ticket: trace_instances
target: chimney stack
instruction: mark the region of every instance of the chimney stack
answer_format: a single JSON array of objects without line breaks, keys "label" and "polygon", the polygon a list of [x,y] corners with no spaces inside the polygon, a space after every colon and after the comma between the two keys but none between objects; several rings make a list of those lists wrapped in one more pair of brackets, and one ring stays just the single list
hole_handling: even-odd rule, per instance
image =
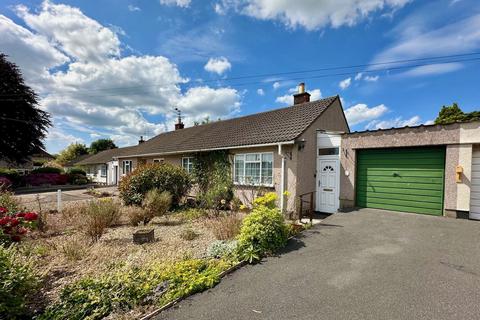
[{"label": "chimney stack", "polygon": [[175,131],[178,130],[183,129],[184,127],[184,123],[182,121],[181,114],[181,110],[180,110],[177,108],[174,109],[177,111],[178,118],[178,122],[175,125]]},{"label": "chimney stack", "polygon": [[298,85],[298,93],[296,94],[294,94],[294,105],[300,104],[303,103],[310,102],[310,94],[307,92],[305,92],[305,82],[304,84],[303,82]]},{"label": "chimney stack", "polygon": [[139,139],[138,144],[141,144],[145,142],[145,139],[144,141],[143,136],[140,136],[140,141]]}]

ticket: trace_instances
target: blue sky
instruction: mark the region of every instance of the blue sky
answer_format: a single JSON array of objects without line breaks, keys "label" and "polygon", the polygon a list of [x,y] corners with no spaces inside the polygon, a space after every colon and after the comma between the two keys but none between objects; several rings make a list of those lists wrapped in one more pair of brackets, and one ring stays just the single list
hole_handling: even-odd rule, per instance
[{"label": "blue sky", "polygon": [[[465,112],[480,108],[479,74],[480,55],[460,56],[436,61],[424,60],[407,63],[279,75],[251,77],[257,75],[289,72],[480,52],[480,3],[475,0],[412,1],[407,0],[331,1],[307,0],[217,0],[209,1],[187,0],[128,1],[118,0],[74,1],[19,1],[3,0],[0,10],[0,49],[22,68],[27,81],[41,96],[41,108],[51,113],[54,123],[45,142],[49,152],[57,152],[73,141],[88,143],[101,137],[111,137],[120,147],[135,143],[140,135],[152,136],[173,128],[175,106],[182,110],[187,126],[207,116],[212,119],[234,117],[289,105],[297,84],[303,80],[314,99],[339,94],[352,129],[359,130],[428,123],[433,120],[442,105],[458,102]],[[249,78],[234,80],[229,79],[244,76]]]}]

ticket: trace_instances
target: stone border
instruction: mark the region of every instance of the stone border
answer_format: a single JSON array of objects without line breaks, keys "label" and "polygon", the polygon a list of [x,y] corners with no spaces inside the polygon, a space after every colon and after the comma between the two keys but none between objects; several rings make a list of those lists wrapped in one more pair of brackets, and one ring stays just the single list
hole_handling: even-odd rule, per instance
[{"label": "stone border", "polygon": [[[188,295],[183,297],[178,298],[166,304],[161,307],[142,317],[138,319],[140,320],[148,320],[155,316],[159,314],[163,311],[172,307],[181,301],[193,295],[192,293],[192,295]],[[220,279],[240,268],[247,264],[245,261],[242,261],[219,274]]]}]

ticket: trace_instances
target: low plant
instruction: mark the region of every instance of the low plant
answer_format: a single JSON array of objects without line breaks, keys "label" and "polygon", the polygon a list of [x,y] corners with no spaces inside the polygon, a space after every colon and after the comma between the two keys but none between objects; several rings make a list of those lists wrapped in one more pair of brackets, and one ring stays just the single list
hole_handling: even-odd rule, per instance
[{"label": "low plant", "polygon": [[185,210],[180,213],[185,219],[190,221],[198,219],[203,217],[207,217],[208,215],[208,211],[204,209],[200,208],[190,208],[186,210]]},{"label": "low plant", "polygon": [[84,169],[77,167],[73,167],[75,168],[72,168],[68,170],[68,174],[72,175],[76,174],[86,176],[86,171]]},{"label": "low plant", "polygon": [[73,236],[67,238],[64,242],[60,244],[60,248],[62,253],[67,260],[73,262],[82,260],[86,256],[88,249],[88,244],[80,237]]},{"label": "low plant", "polygon": [[267,207],[271,209],[276,208],[277,194],[274,192],[268,192],[261,196],[260,196],[254,199],[253,203],[253,207],[263,206]]},{"label": "low plant", "polygon": [[239,233],[242,224],[242,220],[240,216],[236,214],[227,214],[229,215],[222,216],[212,219],[208,219],[206,222],[207,227],[211,230],[217,240],[226,240],[235,238]]},{"label": "low plant", "polygon": [[0,191],[0,207],[6,208],[8,212],[15,212],[19,210],[20,204],[19,200],[18,200],[14,197],[13,193],[6,190],[2,190],[4,191]]},{"label": "low plant", "polygon": [[5,191],[7,191],[11,187],[13,183],[12,182],[9,178],[2,176],[0,176],[0,192]]},{"label": "low plant", "polygon": [[42,167],[34,169],[30,172],[35,174],[38,173],[55,173],[59,174],[64,172],[63,171],[61,168],[56,167],[52,167],[44,166],[46,167]]},{"label": "low plant", "polygon": [[145,210],[141,207],[133,206],[127,206],[123,207],[122,211],[126,216],[128,219],[129,223],[133,226],[137,226],[144,222],[144,221],[146,214]]},{"label": "low plant", "polygon": [[141,166],[125,177],[120,182],[119,188],[120,196],[126,205],[141,205],[147,192],[153,189],[158,189],[160,192],[167,191],[172,195],[172,205],[177,206],[181,198],[185,196],[191,187],[191,182],[190,177],[185,170],[178,166],[166,163],[160,164],[156,163]]},{"label": "low plant", "polygon": [[142,205],[146,213],[145,219],[144,220],[144,224],[147,224],[153,217],[158,216],[162,216],[166,214],[170,208],[172,203],[172,198],[171,194],[167,191],[162,192],[158,189],[153,189],[148,191],[143,201]]},{"label": "low plant", "polygon": [[186,228],[188,229],[184,229],[181,233],[180,236],[183,240],[190,241],[194,240],[195,239],[200,235],[190,228]]},{"label": "low plant", "polygon": [[148,303],[162,305],[174,300],[212,287],[220,281],[221,273],[230,267],[232,263],[222,260],[211,260],[192,259],[170,264],[155,264],[147,266],[137,267],[127,266],[110,271],[104,274],[84,278],[66,286],[62,291],[59,301],[49,307],[39,319],[65,320],[70,319],[74,320],[87,319],[95,320],[104,318],[113,312],[129,310],[141,304]]},{"label": "low plant", "polygon": [[67,183],[68,181],[68,175],[59,173],[31,173],[23,178],[26,185],[36,186],[47,185],[63,185]]},{"label": "low plant", "polygon": [[231,202],[231,210],[234,211],[240,211],[243,204],[241,200],[237,197],[233,197],[233,198]]},{"label": "low plant", "polygon": [[237,250],[238,242],[239,241],[233,240],[216,240],[210,244],[207,250],[207,255],[210,257],[215,258],[234,257]]},{"label": "low plant", "polygon": [[31,295],[38,286],[40,281],[38,276],[34,270],[34,261],[30,258],[20,255],[16,246],[4,247],[0,246],[0,319],[6,319],[27,318],[28,313],[26,307],[27,302],[27,297]]},{"label": "low plant", "polygon": [[93,200],[89,202],[84,211],[84,215],[83,219],[84,223],[83,229],[86,235],[90,237],[92,241],[98,241],[105,231],[107,227],[112,226],[118,223],[121,214],[119,204],[111,199],[104,198],[99,200]]},{"label": "low plant", "polygon": [[4,168],[0,168],[0,177],[4,177],[8,179],[13,185],[16,185],[20,183],[21,177],[19,173],[16,170]]},{"label": "low plant", "polygon": [[239,255],[250,262],[260,259],[263,255],[273,253],[285,246],[288,236],[288,231],[284,222],[284,218],[280,211],[276,208],[271,208],[261,205],[255,208],[254,208],[252,212],[244,218],[238,239],[239,243]]},{"label": "low plant", "polygon": [[13,211],[13,212],[4,207],[0,207],[0,244],[8,244],[12,242],[19,242],[27,232],[35,228],[37,224],[38,214],[34,212],[25,212],[21,211],[19,212]]}]

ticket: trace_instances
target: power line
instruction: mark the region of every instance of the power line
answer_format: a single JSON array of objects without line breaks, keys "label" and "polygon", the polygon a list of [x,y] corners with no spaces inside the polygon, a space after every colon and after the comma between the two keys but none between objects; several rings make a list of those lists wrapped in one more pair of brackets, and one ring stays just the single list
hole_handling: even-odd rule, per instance
[{"label": "power line", "polygon": [[[446,57],[465,56],[470,56],[480,54],[480,53],[470,53],[470,54],[443,56],[435,57],[437,59],[442,58],[442,61],[434,61],[410,65],[383,68],[379,68],[360,71],[363,73],[372,73],[393,71],[418,67],[431,65],[452,63],[459,62],[470,62],[480,60],[480,57],[469,58],[465,59],[452,59],[445,60]],[[235,83],[230,85],[235,87],[248,85],[269,83],[276,82],[287,82],[297,80],[303,80],[352,75],[360,72],[359,70],[336,73],[327,73],[319,75],[315,75],[281,79],[271,79],[241,83]],[[107,94],[91,95],[82,95],[82,97],[92,98],[101,97],[107,97],[149,94],[149,92],[141,91],[135,92],[127,92]],[[403,63],[407,61],[421,61],[430,60],[435,58],[418,58],[420,59],[399,60],[395,61],[378,63],[379,64]],[[78,91],[74,93],[70,93],[46,94],[50,97],[69,97],[82,93]],[[11,98],[17,96],[23,96],[20,94],[0,95],[0,97],[4,96],[8,96],[9,98],[2,99],[0,98],[0,101],[18,101],[22,99]],[[355,68],[356,66],[345,66],[343,67],[322,68],[325,70],[335,70],[351,68]],[[263,76],[267,76],[267,74],[263,75],[247,76],[244,77],[230,78],[228,80],[250,78]],[[292,74],[301,73],[306,71],[297,71],[289,73]],[[144,86],[137,86],[137,88],[155,86],[153,85],[146,85]],[[376,64],[364,64],[359,66],[372,66]],[[313,69],[307,72],[312,72],[323,69]],[[119,87],[115,88],[111,88],[110,90],[117,89],[122,89]],[[218,83],[226,79],[217,80]],[[133,87],[124,87],[127,88],[135,88]]]}]

